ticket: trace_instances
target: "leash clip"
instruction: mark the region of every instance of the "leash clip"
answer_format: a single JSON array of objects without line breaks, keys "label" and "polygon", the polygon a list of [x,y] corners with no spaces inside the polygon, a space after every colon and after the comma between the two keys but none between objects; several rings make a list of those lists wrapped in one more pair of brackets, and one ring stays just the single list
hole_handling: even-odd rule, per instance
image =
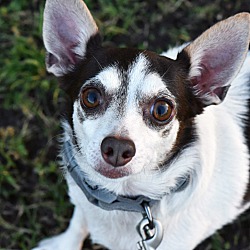
[{"label": "leash clip", "polygon": [[158,220],[153,219],[150,207],[147,203],[144,203],[143,205],[145,212],[144,214],[143,212],[143,218],[137,226],[137,231],[139,234],[142,240],[137,243],[137,246],[138,250],[156,250],[157,248],[160,244],[162,240],[163,236],[163,228],[161,224]]}]

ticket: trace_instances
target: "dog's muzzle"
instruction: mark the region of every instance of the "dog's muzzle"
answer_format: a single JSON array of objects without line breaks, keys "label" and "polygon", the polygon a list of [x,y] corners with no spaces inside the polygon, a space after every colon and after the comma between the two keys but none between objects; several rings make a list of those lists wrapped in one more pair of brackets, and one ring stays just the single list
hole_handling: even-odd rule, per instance
[{"label": "dog's muzzle", "polygon": [[[93,204],[105,210],[118,210],[134,212],[144,213],[144,204],[148,204],[151,207],[158,201],[142,195],[129,197],[125,196],[117,195],[114,193],[100,187],[92,183],[87,179],[86,174],[82,171],[75,158],[73,152],[73,147],[71,141],[67,140],[64,144],[65,159],[67,163],[67,168],[72,177],[76,183],[81,189],[85,195],[88,200]],[[186,175],[188,177],[179,179],[178,183],[175,188],[171,189],[171,193],[176,192],[182,191],[186,188],[190,181],[190,175]]]}]

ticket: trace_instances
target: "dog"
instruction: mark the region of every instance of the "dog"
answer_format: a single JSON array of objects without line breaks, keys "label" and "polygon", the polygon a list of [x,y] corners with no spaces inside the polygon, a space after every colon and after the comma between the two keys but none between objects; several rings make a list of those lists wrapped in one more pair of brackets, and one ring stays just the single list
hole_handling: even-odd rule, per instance
[{"label": "dog", "polygon": [[192,42],[159,55],[151,51],[128,48],[103,48],[98,28],[86,5],[80,0],[47,0],[44,13],[43,38],[47,52],[46,63],[47,70],[56,76],[61,87],[69,96],[67,106],[69,110],[63,122],[64,133],[62,143],[61,155],[70,198],[75,207],[68,229],[60,235],[41,241],[35,250],[76,250],[81,248],[85,238],[90,234],[91,240],[110,249],[127,250],[135,249],[182,250],[191,250],[217,230],[234,220],[237,216],[250,207],[249,164],[250,129],[249,125],[250,99],[250,55],[248,51],[250,38],[250,13],[241,13],[215,24]]}]

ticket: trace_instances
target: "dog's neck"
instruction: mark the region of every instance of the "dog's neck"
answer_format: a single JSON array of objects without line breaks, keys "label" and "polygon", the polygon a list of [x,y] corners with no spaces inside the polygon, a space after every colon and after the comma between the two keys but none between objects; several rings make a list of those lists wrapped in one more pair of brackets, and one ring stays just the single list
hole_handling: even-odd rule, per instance
[{"label": "dog's neck", "polygon": [[[67,164],[67,168],[71,176],[84,193],[89,202],[105,210],[119,210],[133,212],[144,213],[144,204],[148,204],[151,207],[160,200],[155,200],[148,197],[142,195],[131,197],[127,197],[114,194],[116,193],[111,192],[106,189],[101,188],[94,184],[89,180],[81,169],[76,160],[73,153],[72,143],[69,140],[64,143],[64,150]],[[188,175],[183,178],[179,179],[177,185],[171,191],[171,193],[179,192],[185,189],[188,185],[192,176]]]}]

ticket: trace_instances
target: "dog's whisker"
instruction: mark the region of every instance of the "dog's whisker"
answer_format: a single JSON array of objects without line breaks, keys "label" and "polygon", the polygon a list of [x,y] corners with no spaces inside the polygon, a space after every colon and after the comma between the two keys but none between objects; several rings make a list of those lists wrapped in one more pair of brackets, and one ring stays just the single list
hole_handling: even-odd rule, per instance
[{"label": "dog's whisker", "polygon": [[[172,66],[170,65],[167,69],[161,76],[161,78],[165,78],[163,77],[168,73]],[[171,84],[171,81],[170,82]],[[173,82],[173,81],[172,80],[172,82]]]},{"label": "dog's whisker", "polygon": [[102,65],[101,64],[96,57],[92,54],[92,56],[98,64],[101,70],[103,69]]}]

